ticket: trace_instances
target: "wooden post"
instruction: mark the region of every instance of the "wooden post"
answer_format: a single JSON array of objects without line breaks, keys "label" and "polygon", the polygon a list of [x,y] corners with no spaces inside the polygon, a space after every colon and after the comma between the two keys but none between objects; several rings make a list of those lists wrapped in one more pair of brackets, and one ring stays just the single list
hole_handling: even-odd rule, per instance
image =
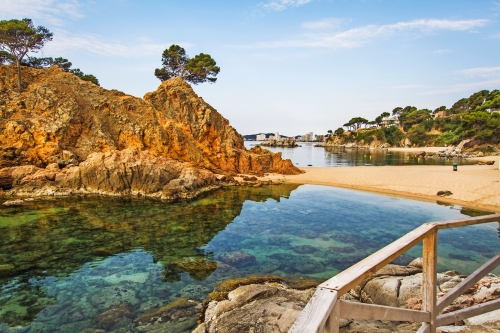
[{"label": "wooden post", "polygon": [[337,301],[330,315],[329,316],[327,321],[325,325],[324,333],[339,333],[340,315],[340,305],[339,301]]},{"label": "wooden post", "polygon": [[436,320],[437,278],[437,230],[432,231],[434,232],[429,233],[427,237],[423,239],[423,266],[422,281],[423,303],[423,311],[426,311],[430,313],[430,319],[428,333],[436,333]]}]

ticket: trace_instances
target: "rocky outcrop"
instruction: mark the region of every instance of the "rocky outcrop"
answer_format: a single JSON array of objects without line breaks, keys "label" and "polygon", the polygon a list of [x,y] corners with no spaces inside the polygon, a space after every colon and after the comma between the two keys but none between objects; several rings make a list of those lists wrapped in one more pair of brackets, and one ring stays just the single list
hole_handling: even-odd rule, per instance
[{"label": "rocky outcrop", "polygon": [[[60,168],[68,167],[80,173],[94,165],[92,171],[98,179],[102,179],[109,168],[98,171],[95,153],[118,155],[117,151],[130,150],[148,153],[145,163],[154,156],[166,167],[167,160],[174,160],[168,168],[176,169],[168,174],[182,175],[181,169],[188,173],[191,178],[202,175],[207,171],[230,175],[241,173],[260,174],[267,172],[290,174],[302,173],[290,160],[283,160],[280,154],[245,150],[242,138],[223,116],[194,93],[189,84],[178,78],[163,82],[157,90],[147,94],[141,99],[113,90],[109,91],[61,70],[56,66],[49,69],[39,69],[23,68],[23,76],[28,85],[21,94],[17,92],[14,67],[0,65],[0,189],[5,190],[17,184],[15,180],[25,179],[25,172],[34,175],[34,168],[47,169],[43,172],[37,169],[34,178],[26,179],[25,183],[44,181],[54,181],[64,186],[84,188],[87,184],[76,176],[69,177],[74,171],[63,172],[65,180],[59,182]],[[138,165],[144,161],[140,158],[132,161],[141,172],[156,172],[161,179],[160,184],[166,185],[164,178],[165,171],[155,171],[154,164]],[[139,189],[100,184],[102,191],[143,191],[147,193],[159,193],[159,188]],[[73,168],[88,160],[88,164],[78,169]],[[165,178],[170,182],[174,179],[169,175]],[[207,182],[203,177],[199,183]],[[184,167],[177,163],[187,163]],[[91,185],[92,191],[97,187]]]},{"label": "rocky outcrop", "polygon": [[62,169],[49,165],[45,169],[29,166],[5,168],[0,171],[5,186],[7,178],[11,181],[10,189],[7,194],[25,197],[50,195],[91,194],[112,195],[116,196],[127,195],[143,196],[169,200],[184,198],[192,198],[202,191],[215,187],[218,183],[214,174],[207,170],[193,167],[186,163],[182,163],[174,160],[156,156],[148,152],[128,149],[120,151],[115,150],[104,153],[91,153],[86,160],[77,166],[71,165]]},{"label": "rocky outcrop", "polygon": [[198,326],[192,333],[238,332],[287,332],[293,324],[310,297],[312,296],[314,289],[301,290],[287,289],[277,286],[252,284],[240,287],[228,294],[228,299],[219,302],[215,301],[210,302],[205,313],[205,322]]},{"label": "rocky outcrop", "polygon": [[299,147],[295,140],[279,139],[281,140],[279,140],[270,139],[265,141],[260,144],[262,146],[273,147],[277,147],[290,148]]},{"label": "rocky outcrop", "polygon": [[[40,69],[23,68],[23,75],[29,84],[22,94],[17,93],[13,66],[0,66],[0,129],[0,144],[2,151],[0,166],[33,165],[43,167],[50,163],[52,157],[61,158],[64,150],[71,152],[77,161],[84,161],[90,153],[112,150],[132,149],[145,150],[157,155],[186,162],[215,171],[236,172],[254,171],[250,162],[257,163],[257,159],[244,148],[243,139],[218,112],[196,95],[189,84],[178,78],[163,82],[156,91],[145,95],[144,100],[113,90],[109,91],[83,80],[58,68]],[[265,170],[276,173],[281,170]]]}]

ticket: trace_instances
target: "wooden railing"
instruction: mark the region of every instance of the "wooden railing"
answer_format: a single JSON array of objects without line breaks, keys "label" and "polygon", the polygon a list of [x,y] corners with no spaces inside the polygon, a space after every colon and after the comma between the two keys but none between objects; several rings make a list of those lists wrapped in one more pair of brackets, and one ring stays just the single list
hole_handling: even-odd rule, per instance
[{"label": "wooden railing", "polygon": [[[422,326],[416,333],[435,333],[437,327],[445,325],[474,316],[495,310],[500,308],[500,299],[445,314],[438,315],[444,308],[488,273],[500,264],[500,252],[437,301],[437,236],[440,229],[452,228],[500,221],[500,213],[467,219],[428,223],[422,225],[385,247],[318,286],[316,291],[288,333],[339,333],[339,318],[362,320],[380,320],[422,322]],[[384,267],[423,240],[422,256],[423,260],[422,289],[423,305],[421,311],[370,304],[358,303],[339,300],[338,298]]]}]

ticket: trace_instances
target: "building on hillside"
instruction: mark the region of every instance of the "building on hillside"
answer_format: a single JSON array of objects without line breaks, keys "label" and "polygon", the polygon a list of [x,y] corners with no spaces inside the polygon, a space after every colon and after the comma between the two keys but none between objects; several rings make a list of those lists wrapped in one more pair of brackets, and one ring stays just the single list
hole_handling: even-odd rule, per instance
[{"label": "building on hillside", "polygon": [[275,140],[280,140],[281,138],[279,132],[275,132],[275,136],[274,134]]},{"label": "building on hillside", "polygon": [[399,126],[400,124],[399,120],[397,116],[391,116],[383,118],[383,119],[381,123],[384,126]]},{"label": "building on hillside", "polygon": [[436,112],[432,115],[434,119],[439,118],[446,117],[446,110],[442,110],[444,111],[440,111]]},{"label": "building on hillside", "polygon": [[266,134],[257,134],[256,136],[256,140],[259,141],[265,141],[266,139]]}]

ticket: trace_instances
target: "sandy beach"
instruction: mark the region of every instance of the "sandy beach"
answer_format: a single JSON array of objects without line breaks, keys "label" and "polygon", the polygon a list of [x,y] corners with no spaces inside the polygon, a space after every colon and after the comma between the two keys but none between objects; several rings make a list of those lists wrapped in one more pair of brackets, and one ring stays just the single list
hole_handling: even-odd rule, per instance
[{"label": "sandy beach", "polygon": [[[299,175],[285,175],[271,174],[260,179],[267,180],[272,180],[276,182],[284,181],[292,183],[325,185],[369,191],[428,201],[436,201],[459,205],[494,212],[500,212],[500,183],[499,156],[487,156],[477,160],[495,160],[495,165],[472,165],[458,166],[458,171],[453,171],[451,166],[371,166],[349,167],[306,167],[300,168],[306,172]],[[437,196],[437,191],[452,191],[452,195],[444,197]],[[420,151],[425,150],[419,148],[414,151]]]}]

